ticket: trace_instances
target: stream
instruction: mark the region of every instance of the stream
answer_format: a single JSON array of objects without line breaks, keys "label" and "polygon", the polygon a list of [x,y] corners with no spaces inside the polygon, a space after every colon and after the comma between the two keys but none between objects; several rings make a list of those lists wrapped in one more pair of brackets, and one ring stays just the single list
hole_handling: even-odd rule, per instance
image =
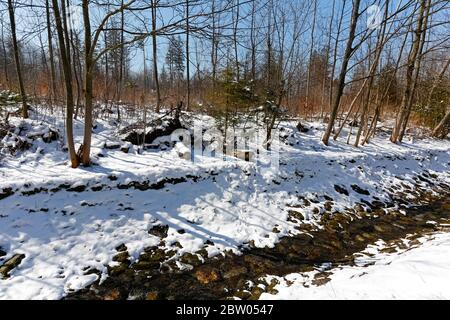
[{"label": "stream", "polygon": [[[119,266],[109,268],[109,277],[100,284],[99,281],[80,291],[69,293],[65,299],[106,299],[110,300],[129,299],[149,300],[164,299],[229,299],[235,297],[246,300],[256,300],[265,292],[272,293],[277,283],[268,283],[263,279],[268,275],[285,276],[291,273],[299,273],[313,271],[325,263],[332,266],[353,265],[356,255],[380,239],[393,245],[405,246],[405,241],[414,244],[419,237],[439,231],[449,231],[447,226],[450,221],[450,197],[446,194],[433,198],[428,204],[399,209],[386,209],[386,205],[374,206],[370,212],[353,209],[337,214],[325,213],[318,225],[298,223],[298,234],[283,238],[272,248],[247,248],[239,255],[227,252],[223,255],[208,258],[205,250],[196,253],[204,256],[204,261],[200,261],[195,254],[185,254],[180,260],[193,266],[192,270],[179,270],[176,261],[170,259],[171,255],[160,247],[147,248],[136,263],[130,264],[125,246],[120,246],[115,260],[121,262]],[[97,272],[95,269],[86,272]]]}]

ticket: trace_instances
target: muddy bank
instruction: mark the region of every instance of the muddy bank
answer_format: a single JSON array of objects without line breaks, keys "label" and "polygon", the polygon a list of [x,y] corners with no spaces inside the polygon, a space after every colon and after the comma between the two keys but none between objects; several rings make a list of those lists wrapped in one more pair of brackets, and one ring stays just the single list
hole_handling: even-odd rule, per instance
[{"label": "muddy bank", "polygon": [[[429,203],[410,208],[404,208],[405,202],[400,194],[392,197],[397,204],[401,204],[402,210],[393,209],[393,204],[389,205],[373,202],[370,209],[359,207],[340,213],[326,212],[318,225],[301,223],[302,217],[293,211],[289,219],[297,220],[299,234],[284,238],[272,248],[248,248],[240,255],[226,253],[222,256],[207,258],[206,250],[201,250],[194,254],[186,254],[178,260],[193,267],[190,271],[179,270],[179,263],[171,258],[175,253],[164,248],[164,238],[167,231],[162,227],[158,230],[154,230],[162,239],[160,246],[147,248],[136,263],[130,264],[125,245],[117,248],[118,253],[114,260],[120,262],[119,266],[109,268],[109,276],[101,285],[97,282],[85,289],[69,294],[65,299],[226,299],[232,297],[238,297],[242,299],[257,299],[264,292],[272,292],[276,283],[266,283],[261,278],[267,275],[284,276],[291,273],[311,271],[324,263],[328,263],[332,266],[353,264],[356,254],[380,239],[390,242],[406,238],[413,242],[417,237],[439,230],[441,224],[450,223],[450,187],[441,185],[441,196],[437,197],[428,191],[423,192],[418,203]],[[324,278],[317,278],[317,283],[328,281]],[[87,273],[96,271],[87,269]]]}]

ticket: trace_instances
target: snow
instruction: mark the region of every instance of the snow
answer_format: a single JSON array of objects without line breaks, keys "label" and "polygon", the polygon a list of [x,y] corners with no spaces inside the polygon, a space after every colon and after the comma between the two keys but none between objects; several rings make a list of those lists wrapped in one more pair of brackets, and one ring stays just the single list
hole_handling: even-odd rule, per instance
[{"label": "snow", "polygon": [[[292,274],[285,277],[275,288],[279,294],[273,295],[265,293],[260,298],[264,300],[273,299],[318,300],[373,299],[450,299],[450,233],[440,233],[421,239],[422,245],[407,251],[402,251],[390,254],[379,252],[382,246],[369,248],[371,252],[376,254],[371,258],[366,258],[362,261],[357,262],[358,266],[353,267],[349,266],[327,270],[333,274],[329,277],[332,280],[321,286],[316,286],[310,283],[316,272],[312,272],[304,274]],[[366,266],[370,262],[375,264]]]},{"label": "snow", "polygon": [[[10,187],[14,194],[0,201],[0,248],[7,252],[1,263],[15,254],[22,253],[26,256],[22,263],[10,273],[10,278],[0,281],[0,299],[58,299],[97,280],[97,275],[85,272],[94,269],[100,270],[102,279],[107,276],[107,266],[112,265],[117,246],[124,243],[127,247],[132,260],[136,260],[143,248],[160,244],[160,239],[147,233],[151,227],[161,223],[169,226],[168,238],[164,239],[167,249],[177,250],[176,258],[187,252],[194,252],[202,248],[208,239],[215,244],[207,247],[210,257],[228,250],[237,252],[250,243],[258,247],[272,247],[281,237],[298,232],[295,223],[287,221],[289,209],[300,211],[306,218],[305,223],[316,223],[323,211],[324,196],[333,197],[333,212],[353,206],[362,199],[371,201],[375,195],[382,200],[390,200],[385,189],[392,187],[410,194],[400,183],[411,186],[417,183],[413,178],[423,172],[437,175],[436,181],[450,181],[450,142],[426,139],[397,145],[390,144],[386,136],[380,136],[363,148],[356,149],[339,141],[326,148],[320,141],[324,124],[310,123],[310,133],[297,133],[294,123],[282,123],[281,144],[274,144],[272,149],[280,151],[280,170],[264,170],[252,163],[229,157],[225,159],[193,154],[195,162],[181,159],[175,150],[138,152],[136,146],[125,153],[117,149],[106,149],[105,145],[124,145],[113,122],[99,120],[93,134],[92,157],[95,165],[89,168],[71,169],[61,141],[46,143],[41,139],[33,140],[31,149],[14,155],[3,154],[0,160],[0,192]],[[25,124],[42,134],[47,126],[56,127],[61,135],[65,132],[62,118],[47,116],[44,120],[10,118],[15,126]],[[163,188],[144,190],[117,187],[136,182],[152,184],[172,178],[183,178],[185,182],[173,184],[167,182]],[[83,122],[75,121],[75,135],[77,146],[82,142]],[[60,185],[87,186],[84,192],[72,192]],[[350,185],[356,185],[370,192],[369,196],[353,192]],[[338,193],[334,187],[335,183],[343,186],[349,191],[349,196]],[[204,123],[204,127],[211,127],[212,118],[200,117],[194,120]],[[315,201],[311,206],[304,205],[302,197]],[[172,245],[178,241],[184,248],[178,249]],[[93,191],[92,187],[103,186],[101,191]],[[22,193],[42,189],[27,195]],[[186,233],[177,233],[182,228]]]}]

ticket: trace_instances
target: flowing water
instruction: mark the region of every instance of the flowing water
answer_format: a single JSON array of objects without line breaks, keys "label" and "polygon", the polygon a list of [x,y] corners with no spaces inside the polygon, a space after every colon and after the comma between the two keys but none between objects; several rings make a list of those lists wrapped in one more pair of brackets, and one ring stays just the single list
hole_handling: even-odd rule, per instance
[{"label": "flowing water", "polygon": [[[256,299],[265,291],[271,293],[276,283],[265,283],[264,276],[269,275],[284,276],[291,273],[312,271],[324,263],[334,266],[354,264],[355,255],[380,239],[388,243],[398,243],[404,246],[408,241],[414,243],[418,237],[445,229],[450,221],[450,198],[446,195],[433,200],[430,204],[400,210],[391,210],[387,213],[382,208],[374,208],[370,213],[354,210],[333,215],[325,214],[320,222],[321,228],[305,223],[298,225],[299,234],[284,238],[272,248],[252,248],[246,250],[240,255],[228,253],[223,256],[207,258],[202,262],[194,254],[188,254],[182,257],[182,261],[193,266],[193,270],[183,271],[177,269],[175,261],[170,260],[171,254],[158,247],[148,248],[141,255],[138,263],[129,265],[126,247],[119,248],[116,260],[122,262],[119,267],[110,268],[110,276],[101,284],[97,282],[85,289],[69,294],[65,299],[225,299],[233,297],[244,299]],[[265,290],[256,284],[265,284]],[[197,253],[206,254],[205,250]]]}]

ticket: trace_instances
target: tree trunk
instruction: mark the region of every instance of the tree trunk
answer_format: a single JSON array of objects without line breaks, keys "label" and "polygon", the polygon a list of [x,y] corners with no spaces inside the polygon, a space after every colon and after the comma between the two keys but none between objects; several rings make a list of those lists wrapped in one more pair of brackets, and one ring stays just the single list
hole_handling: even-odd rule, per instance
[{"label": "tree trunk", "polygon": [[[328,33],[329,33],[327,46],[326,49],[326,56],[325,69],[323,81],[322,86],[321,110],[320,115],[320,119],[323,119],[324,115],[325,92],[325,90],[327,79],[329,74],[327,73],[329,72],[328,67],[330,60],[331,43],[332,37],[332,30],[334,19],[335,10],[336,4],[336,0],[333,0],[332,10],[331,15]],[[331,75],[330,79],[333,79],[333,75]]]},{"label": "tree trunk", "polygon": [[349,61],[353,52],[354,52],[353,43],[355,36],[356,28],[359,16],[360,16],[359,11],[361,0],[354,0],[353,5],[352,16],[350,25],[349,36],[347,42],[346,48],[342,63],[336,95],[327,128],[322,140],[325,145],[328,145],[331,134],[333,130],[335,121],[340,103],[341,97],[343,93],[345,85],[345,78],[346,78]]},{"label": "tree trunk", "polygon": [[449,133],[444,130],[446,124],[450,123],[450,110],[449,110],[441,121],[435,128],[432,135],[437,138],[445,138],[445,136]]},{"label": "tree trunk", "polygon": [[84,28],[85,58],[84,83],[85,105],[85,115],[84,136],[81,154],[81,163],[85,166],[90,166],[90,155],[92,131],[92,126],[93,122],[92,113],[93,105],[92,107],[93,91],[93,79],[94,65],[93,56],[91,50],[92,41],[91,36],[91,31],[89,9],[89,0],[83,0],[82,4]]},{"label": "tree trunk", "polygon": [[8,88],[9,89],[11,89],[11,85],[9,77],[8,66],[8,53],[6,49],[5,43],[4,30],[4,23],[3,19],[0,19],[1,27],[1,34],[2,44],[3,58],[3,62],[4,72]]},{"label": "tree trunk", "polygon": [[55,18],[59,44],[60,55],[63,69],[65,87],[66,89],[66,133],[67,145],[72,168],[76,168],[79,164],[79,160],[75,150],[74,142],[73,137],[73,109],[74,105],[73,102],[72,79],[70,61],[70,53],[67,52],[65,42],[70,40],[65,39],[62,20],[58,4],[58,0],[52,0],[54,14]]},{"label": "tree trunk", "polygon": [[233,37],[235,56],[236,77],[237,82],[241,81],[240,80],[240,70],[238,52],[238,47],[237,34],[239,21],[240,15],[240,0],[237,0],[236,5],[236,16],[233,15]]},{"label": "tree trunk", "polygon": [[152,0],[152,10],[151,8],[152,16],[152,38],[153,60],[153,71],[156,90],[156,112],[159,113],[160,111],[161,96],[160,92],[159,77],[158,72],[157,51],[157,44],[156,39],[157,41],[156,32],[156,8],[158,1],[154,0]]},{"label": "tree trunk", "polygon": [[[375,75],[381,56],[383,48],[385,44],[385,38],[387,22],[389,10],[389,0],[386,0],[385,7],[384,19],[382,27],[378,35],[377,40],[375,53],[375,57],[370,69],[368,79],[367,90],[362,111],[360,123],[356,137],[354,146],[357,147],[359,146],[361,136],[363,132],[366,128],[368,121],[368,114],[372,88],[375,79]],[[370,45],[369,48],[370,51]]]},{"label": "tree trunk", "polygon": [[419,54],[421,37],[422,37],[422,31],[424,19],[425,9],[427,1],[425,0],[421,0],[420,9],[419,8],[417,27],[415,31],[415,38],[412,44],[410,53],[408,58],[408,62],[406,74],[406,87],[402,99],[400,110],[398,114],[394,128],[390,138],[391,142],[396,143],[400,140],[401,131],[404,124],[407,120],[408,114],[412,105],[413,90],[414,72],[416,71],[416,67]]},{"label": "tree trunk", "polygon": [[16,28],[14,9],[12,2],[12,0],[8,0],[8,9],[10,21],[11,33],[12,38],[13,50],[14,57],[16,70],[19,84],[19,88],[21,96],[22,102],[22,118],[28,118],[28,112],[27,99],[24,85],[22,75],[20,57],[18,43],[17,41]]},{"label": "tree trunk", "polygon": [[[312,62],[314,46],[315,28],[316,24],[317,4],[317,0],[314,0],[313,22],[311,33],[311,40],[309,56],[309,61],[307,77],[306,89],[305,102],[305,109],[307,113],[308,111],[310,106],[309,105],[309,99],[311,82],[312,68]],[[311,106],[311,121],[313,118],[313,110]]]},{"label": "tree trunk", "polygon": [[189,41],[189,35],[190,31],[189,18],[189,0],[186,0],[186,52],[186,74],[187,80],[186,78],[187,84],[187,90],[186,95],[187,93],[186,102],[186,110],[189,111],[190,109],[190,62]]},{"label": "tree trunk", "polygon": [[449,58],[441,71],[438,76],[433,83],[433,84],[428,96],[427,105],[429,107],[431,105],[434,92],[438,86],[444,76],[450,65],[450,58]]},{"label": "tree trunk", "polygon": [[431,0],[429,0],[425,6],[426,10],[425,14],[423,18],[422,28],[420,34],[420,38],[418,54],[414,65],[415,73],[413,79],[411,92],[410,96],[408,100],[408,105],[405,119],[403,121],[398,139],[401,142],[403,139],[409,120],[412,109],[412,107],[420,73],[423,56],[423,49],[425,44],[426,38],[426,33],[428,26],[428,22],[430,15],[431,4]]},{"label": "tree trunk", "polygon": [[345,9],[346,1],[348,0],[344,0],[343,5],[342,3],[342,8],[338,25],[335,44],[334,43],[333,61],[331,74],[329,86],[329,109],[331,110],[333,103],[334,80],[335,70],[336,72],[337,58],[337,53],[340,39],[340,35],[342,27],[343,20]]},{"label": "tree trunk", "polygon": [[56,99],[57,94],[56,93],[56,80],[55,63],[54,61],[53,42],[51,30],[50,9],[49,4],[49,0],[46,0],[46,10],[47,30],[47,34],[49,50],[50,73],[50,79],[51,85],[50,83],[51,91],[51,98],[50,100],[53,105],[55,99]]}]

